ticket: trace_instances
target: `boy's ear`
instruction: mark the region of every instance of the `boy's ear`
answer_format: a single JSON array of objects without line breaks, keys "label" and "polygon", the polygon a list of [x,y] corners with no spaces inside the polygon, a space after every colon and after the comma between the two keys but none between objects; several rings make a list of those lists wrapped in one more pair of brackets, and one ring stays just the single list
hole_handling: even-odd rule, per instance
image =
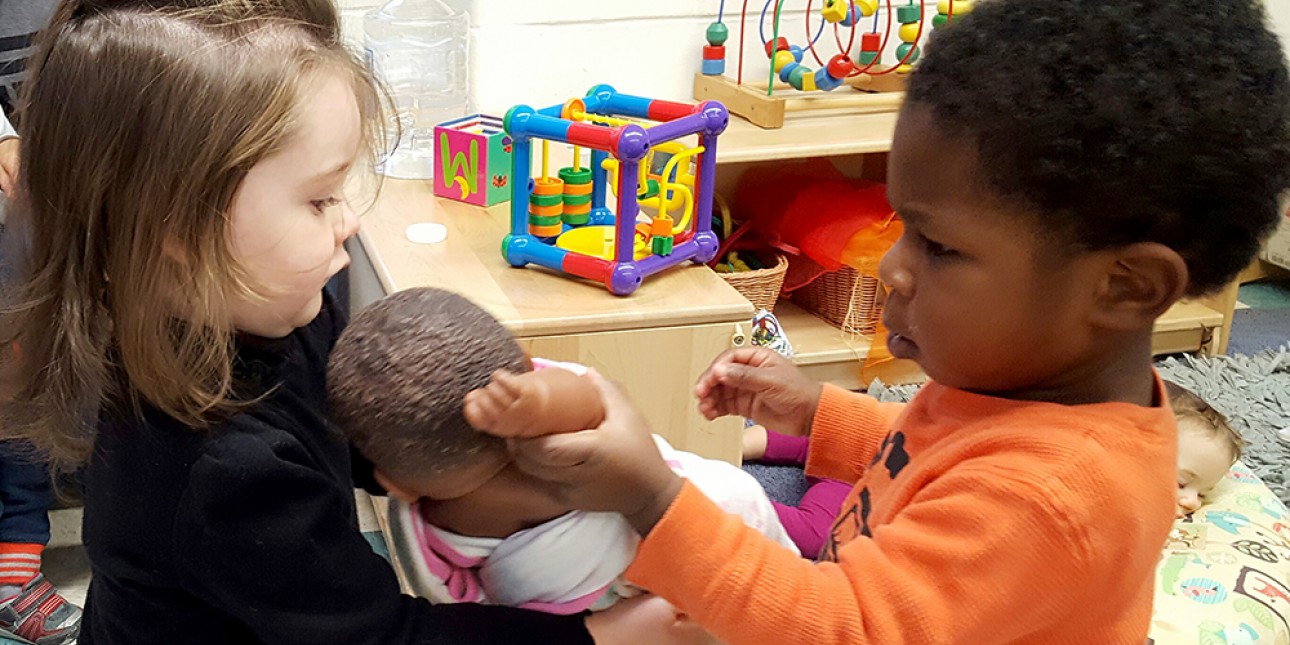
[{"label": "boy's ear", "polygon": [[373,476],[376,482],[388,492],[390,496],[410,504],[416,503],[422,497],[392,479],[381,470],[376,467],[373,472]]},{"label": "boy's ear", "polygon": [[1185,293],[1189,278],[1189,273],[1185,261],[1176,251],[1162,244],[1151,242],[1134,244],[1108,251],[1102,285],[1098,291],[1098,306],[1095,313],[1096,321],[1103,328],[1125,331],[1131,331],[1148,327]]}]

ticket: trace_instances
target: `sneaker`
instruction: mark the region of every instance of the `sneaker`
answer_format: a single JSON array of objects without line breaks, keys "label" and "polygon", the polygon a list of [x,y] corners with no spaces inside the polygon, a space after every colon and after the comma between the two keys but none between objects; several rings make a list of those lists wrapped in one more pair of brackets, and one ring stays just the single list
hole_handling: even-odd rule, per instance
[{"label": "sneaker", "polygon": [[39,574],[23,586],[20,593],[0,604],[0,636],[30,645],[68,645],[76,642],[82,615],[81,609],[64,599],[43,575]]}]

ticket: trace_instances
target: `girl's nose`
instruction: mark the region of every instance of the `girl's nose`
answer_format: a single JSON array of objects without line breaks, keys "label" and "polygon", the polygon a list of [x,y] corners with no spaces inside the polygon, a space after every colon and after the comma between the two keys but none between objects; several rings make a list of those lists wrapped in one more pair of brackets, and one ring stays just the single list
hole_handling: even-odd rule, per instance
[{"label": "girl's nose", "polygon": [[337,244],[341,243],[345,240],[355,235],[359,229],[359,218],[346,199],[338,207],[339,216],[336,228]]}]

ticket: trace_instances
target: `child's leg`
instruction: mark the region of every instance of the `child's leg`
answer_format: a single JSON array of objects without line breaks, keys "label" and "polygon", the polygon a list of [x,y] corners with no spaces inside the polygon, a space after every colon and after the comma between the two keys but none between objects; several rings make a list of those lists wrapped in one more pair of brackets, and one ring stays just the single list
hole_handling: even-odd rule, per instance
[{"label": "child's leg", "polygon": [[770,430],[766,430],[765,452],[760,461],[766,463],[780,465],[805,465],[809,447],[809,437],[784,435]]},{"label": "child's leg", "polygon": [[80,609],[64,599],[40,573],[41,555],[50,538],[49,508],[53,500],[53,487],[45,464],[33,459],[32,451],[24,442],[0,441],[0,636],[16,636],[46,645],[62,645],[73,642],[78,634],[81,617]]},{"label": "child's leg", "polygon": [[772,502],[779,518],[793,542],[797,545],[803,556],[814,559],[820,552],[823,547],[844,500],[852,487],[841,481],[829,479],[819,479],[809,488],[796,508],[775,502]]},{"label": "child's leg", "polygon": [[2,441],[0,445],[0,587],[1,601],[39,573],[41,552],[50,539],[50,527],[48,511],[53,499],[52,485],[46,467],[41,463],[35,462],[25,444],[13,441]]}]

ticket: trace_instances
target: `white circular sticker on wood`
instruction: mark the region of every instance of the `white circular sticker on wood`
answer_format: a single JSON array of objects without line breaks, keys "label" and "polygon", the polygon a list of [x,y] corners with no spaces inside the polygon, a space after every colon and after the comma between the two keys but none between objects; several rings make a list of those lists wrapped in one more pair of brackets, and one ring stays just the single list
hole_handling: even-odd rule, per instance
[{"label": "white circular sticker on wood", "polygon": [[409,241],[419,244],[435,244],[443,242],[446,238],[447,232],[446,226],[438,223],[428,222],[410,224],[406,230],[406,235]]}]

